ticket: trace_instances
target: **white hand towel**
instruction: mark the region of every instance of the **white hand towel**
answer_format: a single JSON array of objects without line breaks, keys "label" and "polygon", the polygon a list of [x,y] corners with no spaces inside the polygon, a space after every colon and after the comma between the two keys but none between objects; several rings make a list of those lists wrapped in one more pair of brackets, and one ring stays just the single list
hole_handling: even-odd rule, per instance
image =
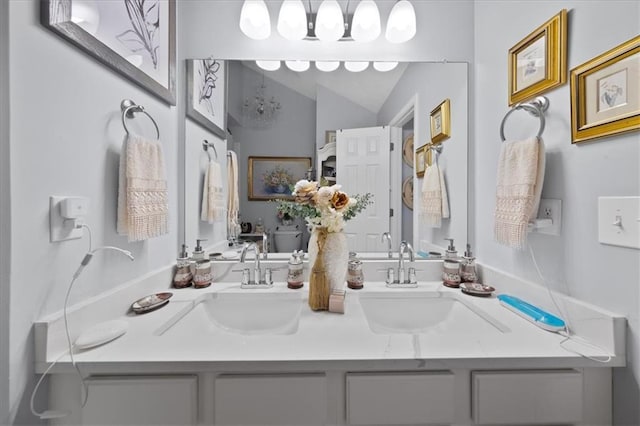
[{"label": "white hand towel", "polygon": [[162,146],[158,140],[149,140],[137,135],[127,135],[124,140],[120,160],[117,217],[117,232],[122,235],[127,235],[130,242],[144,240],[168,233],[168,197]]},{"label": "white hand towel", "polygon": [[442,218],[444,219],[450,217],[450,212],[449,208],[448,195],[444,178],[443,170],[436,164],[437,168],[438,166],[439,174],[440,188],[442,196]]},{"label": "white hand towel", "polygon": [[214,161],[210,161],[207,169],[205,175],[203,187],[203,192],[201,214],[201,220],[210,223],[220,220],[224,217],[225,211],[221,171],[220,165]]},{"label": "white hand towel", "polygon": [[443,218],[449,217],[448,198],[445,190],[443,193],[444,185],[444,180],[443,175],[437,163],[435,162],[430,166],[428,166],[425,172],[421,193],[421,205],[422,203],[421,216],[424,223],[428,226],[438,228],[441,226],[441,222]]},{"label": "white hand towel", "polygon": [[497,242],[511,247],[520,249],[524,247],[526,240],[529,221],[536,217],[543,184],[545,161],[544,144],[541,139],[535,137],[522,141],[503,142],[500,154],[497,180],[494,234]]},{"label": "white hand towel", "polygon": [[238,221],[239,209],[238,178],[238,162],[236,153],[233,151],[228,151],[227,164],[228,199],[227,205],[228,207],[227,214],[228,226],[239,225]]}]

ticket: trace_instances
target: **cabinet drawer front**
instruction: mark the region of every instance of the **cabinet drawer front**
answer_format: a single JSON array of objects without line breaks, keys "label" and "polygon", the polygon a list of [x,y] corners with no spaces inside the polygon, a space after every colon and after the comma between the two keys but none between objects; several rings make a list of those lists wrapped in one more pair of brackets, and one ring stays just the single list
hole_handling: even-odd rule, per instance
[{"label": "cabinet drawer front", "polygon": [[215,425],[321,425],[326,424],[328,410],[327,405],[327,391],[326,376],[322,374],[284,374],[280,375],[220,375],[215,382]]},{"label": "cabinet drawer front", "polygon": [[473,414],[474,423],[483,424],[507,424],[512,425],[523,424],[527,425],[557,423],[563,424],[579,422],[582,418],[582,401],[583,391],[582,374],[575,370],[558,370],[552,371],[539,371],[472,372]]},{"label": "cabinet drawer front", "polygon": [[351,373],[347,374],[347,420],[350,425],[371,425],[432,424],[445,424],[454,422],[454,375],[450,372],[411,372],[407,373]]}]

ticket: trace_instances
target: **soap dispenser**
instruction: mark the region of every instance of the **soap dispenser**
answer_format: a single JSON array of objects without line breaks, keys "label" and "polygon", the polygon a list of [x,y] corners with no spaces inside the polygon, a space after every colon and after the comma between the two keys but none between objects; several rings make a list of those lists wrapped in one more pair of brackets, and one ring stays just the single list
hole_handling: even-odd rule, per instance
[{"label": "soap dispenser", "polygon": [[461,263],[461,281],[464,282],[471,282],[469,283],[477,282],[477,274],[476,269],[475,258],[472,253],[470,244],[467,244],[463,259]]},{"label": "soap dispenser", "polygon": [[304,253],[302,250],[294,250],[292,254],[288,263],[287,286],[291,289],[299,289],[303,287],[303,262],[302,257]]},{"label": "soap dispenser", "polygon": [[461,279],[460,272],[460,262],[458,259],[458,255],[454,245],[454,239],[450,238],[444,238],[449,241],[449,245],[446,251],[443,263],[443,284],[448,287],[457,288],[460,286]]},{"label": "soap dispenser", "polygon": [[191,286],[193,277],[190,266],[191,262],[188,255],[187,250],[187,246],[183,243],[181,252],[179,256],[176,260],[176,272],[174,276],[173,283],[174,288],[185,288]]},{"label": "soap dispenser", "polygon": [[205,258],[205,253],[202,247],[201,246],[201,242],[204,241],[208,241],[205,239],[197,239],[196,242],[196,247],[195,247],[192,255],[192,259],[197,262],[197,261],[206,259]]}]

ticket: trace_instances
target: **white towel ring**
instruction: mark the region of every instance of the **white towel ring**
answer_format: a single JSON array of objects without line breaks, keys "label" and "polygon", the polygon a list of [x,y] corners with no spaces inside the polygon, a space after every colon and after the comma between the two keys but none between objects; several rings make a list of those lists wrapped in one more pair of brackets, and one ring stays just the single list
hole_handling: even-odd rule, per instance
[{"label": "white towel ring", "polygon": [[157,135],[157,139],[160,139],[160,135],[159,128],[156,122],[150,114],[145,110],[143,106],[135,104],[132,100],[124,99],[121,103],[120,107],[122,111],[122,123],[124,127],[127,134],[130,134],[129,130],[126,123],[126,118],[134,118],[134,113],[141,112],[148,116],[154,125]]},{"label": "white towel ring", "polygon": [[529,103],[519,103],[506,113],[501,123],[500,130],[501,142],[507,141],[504,134],[504,126],[508,117],[515,111],[522,109],[528,112],[535,117],[538,117],[540,121],[540,126],[537,135],[540,139],[545,127],[545,121],[544,112],[549,108],[549,102],[547,98],[543,96],[539,96]]}]

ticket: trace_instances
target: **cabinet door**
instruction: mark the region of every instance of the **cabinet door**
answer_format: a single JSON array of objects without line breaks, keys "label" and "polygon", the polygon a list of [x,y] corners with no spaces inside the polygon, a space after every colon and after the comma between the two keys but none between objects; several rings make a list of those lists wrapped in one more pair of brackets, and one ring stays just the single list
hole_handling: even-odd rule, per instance
[{"label": "cabinet door", "polygon": [[197,376],[163,376],[159,377],[137,376],[107,377],[91,378],[87,380],[89,395],[88,401],[82,411],[82,425],[193,425],[197,424]]},{"label": "cabinet door", "polygon": [[391,425],[414,424],[448,424],[454,421],[455,396],[454,391],[454,374],[448,371],[438,372],[378,373],[347,373],[347,422],[352,425]]},{"label": "cabinet door", "polygon": [[327,391],[326,378],[324,374],[279,374],[277,375],[222,375],[217,378],[215,384],[215,425],[325,425],[327,420]]}]

